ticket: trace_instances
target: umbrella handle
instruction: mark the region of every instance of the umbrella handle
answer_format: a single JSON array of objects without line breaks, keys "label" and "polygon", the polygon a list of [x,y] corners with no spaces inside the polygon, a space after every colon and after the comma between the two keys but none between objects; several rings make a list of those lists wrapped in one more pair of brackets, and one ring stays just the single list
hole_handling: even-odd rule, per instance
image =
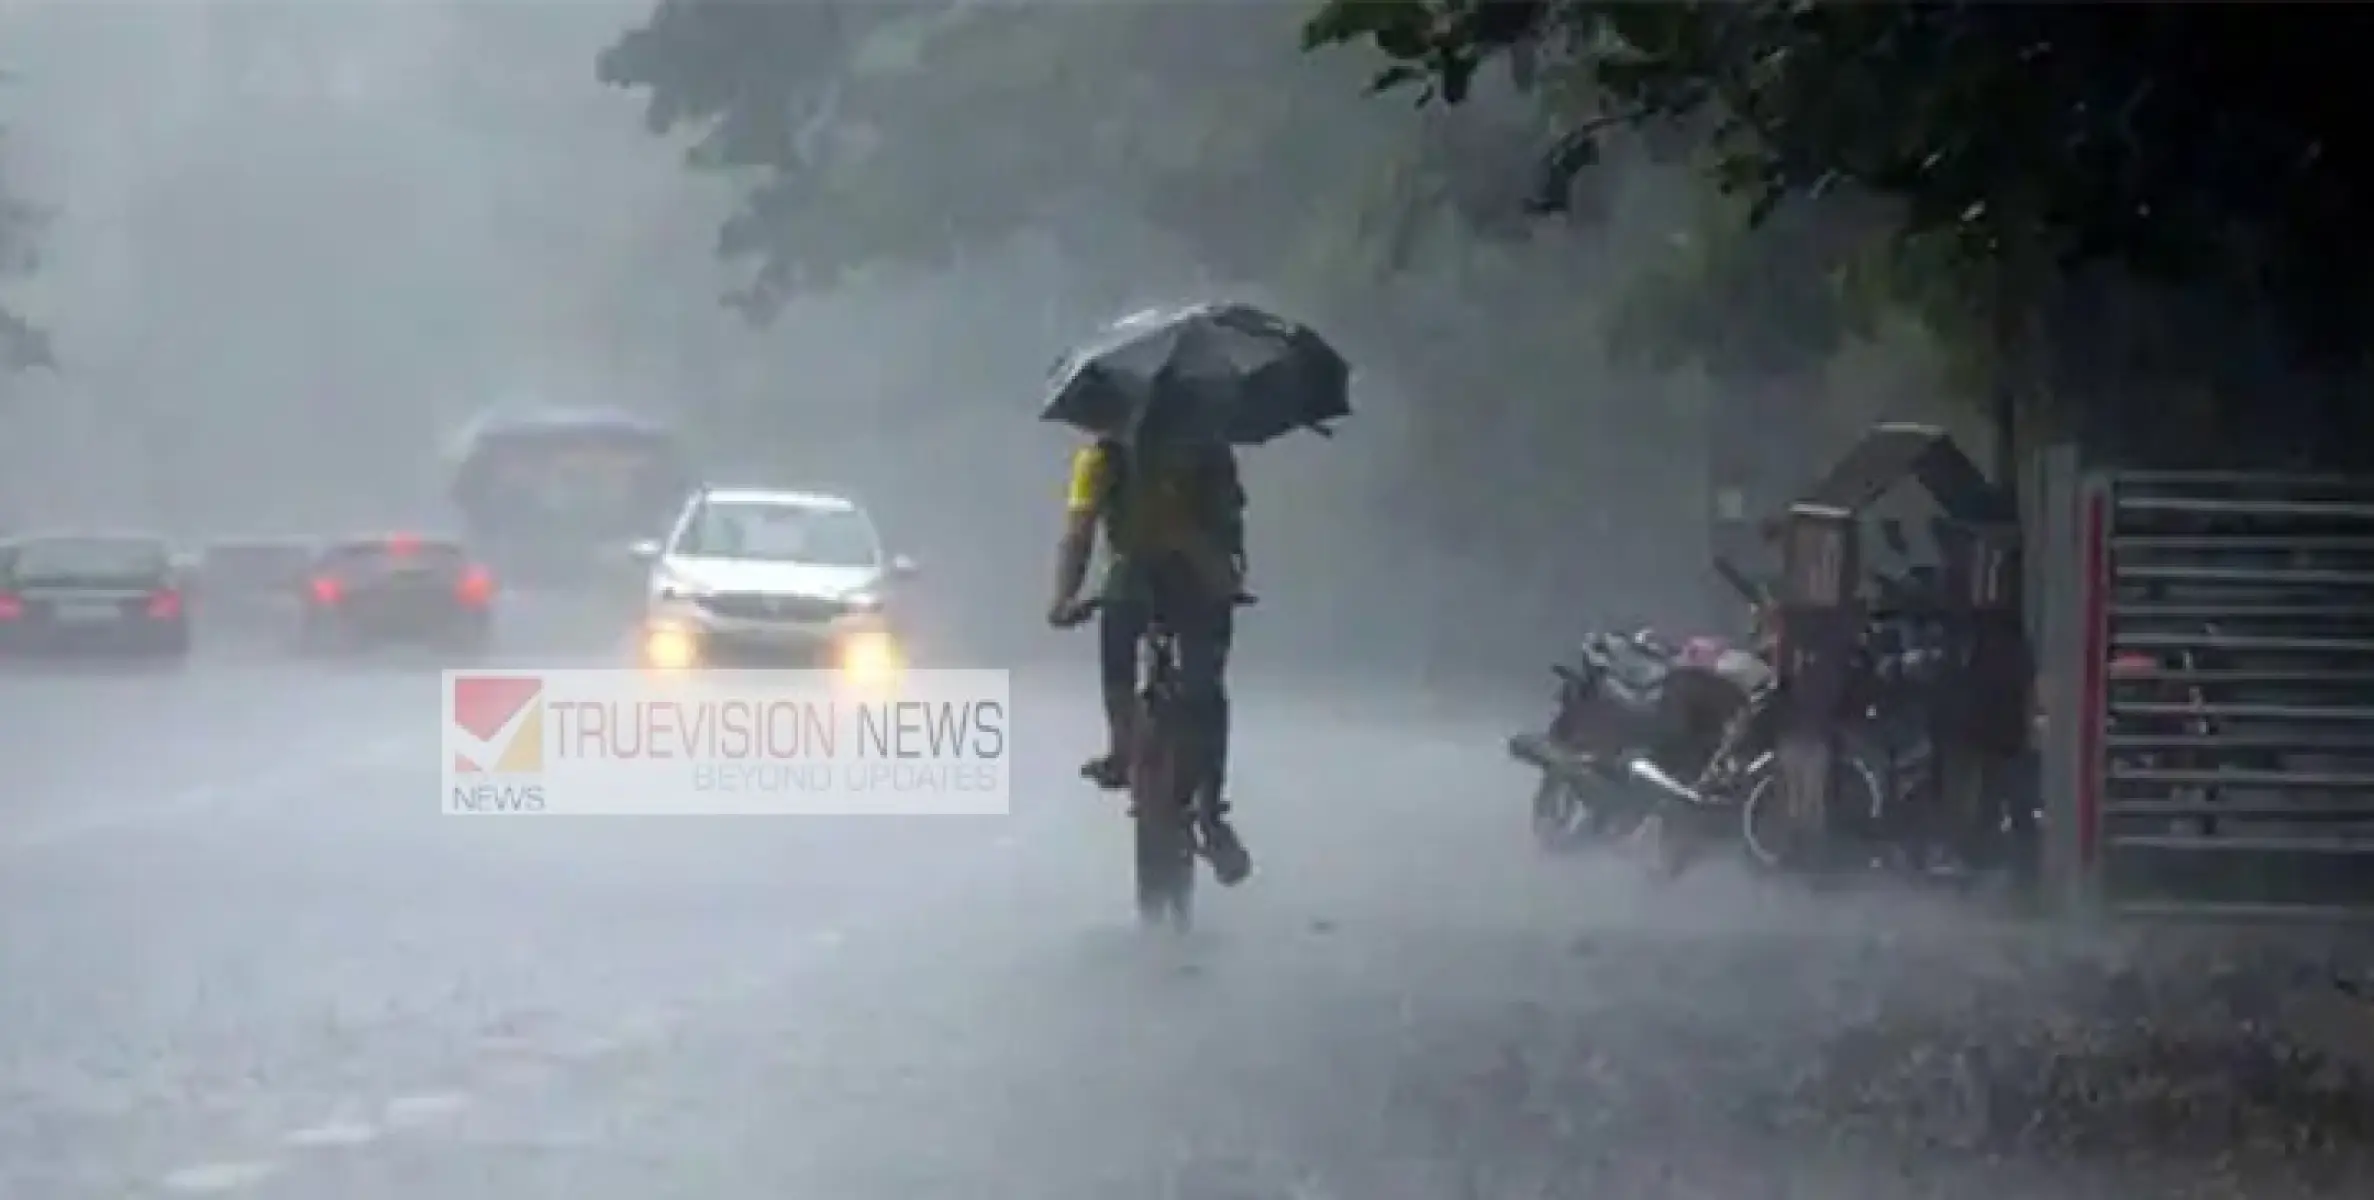
[{"label": "umbrella handle", "polygon": [[1332,439],[1335,435],[1335,431],[1328,425],[1313,422],[1309,427],[1314,433],[1323,438]]}]

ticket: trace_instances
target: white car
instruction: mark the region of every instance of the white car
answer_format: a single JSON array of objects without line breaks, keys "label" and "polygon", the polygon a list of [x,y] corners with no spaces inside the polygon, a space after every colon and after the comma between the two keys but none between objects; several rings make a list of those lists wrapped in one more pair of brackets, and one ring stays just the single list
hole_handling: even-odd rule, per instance
[{"label": "white car", "polygon": [[844,497],[799,491],[710,488],[689,497],[664,541],[640,543],[635,554],[650,565],[644,619],[637,647],[644,666],[676,670],[698,666],[830,666],[864,675],[895,669],[901,656],[888,617],[890,588],[916,572],[912,560],[886,552],[871,517],[856,503]]}]

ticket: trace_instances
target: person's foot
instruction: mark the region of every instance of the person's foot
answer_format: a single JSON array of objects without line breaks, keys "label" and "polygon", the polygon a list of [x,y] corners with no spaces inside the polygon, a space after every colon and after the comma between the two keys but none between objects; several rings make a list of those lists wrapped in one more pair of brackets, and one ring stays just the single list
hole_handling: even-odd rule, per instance
[{"label": "person's foot", "polygon": [[1218,881],[1224,886],[1235,887],[1250,876],[1253,866],[1249,853],[1231,824],[1224,817],[1215,816],[1205,819],[1205,851]]},{"label": "person's foot", "polygon": [[1120,756],[1107,755],[1091,759],[1080,768],[1080,775],[1101,789],[1109,791],[1125,790],[1128,785],[1127,763]]}]

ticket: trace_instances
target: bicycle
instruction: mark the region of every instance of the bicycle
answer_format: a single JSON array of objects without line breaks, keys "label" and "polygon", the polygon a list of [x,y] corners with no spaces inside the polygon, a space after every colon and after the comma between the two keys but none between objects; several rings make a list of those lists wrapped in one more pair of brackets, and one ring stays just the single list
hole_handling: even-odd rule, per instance
[{"label": "bicycle", "polygon": [[[1217,781],[1201,777],[1208,760],[1196,738],[1201,736],[1182,695],[1176,636],[1156,607],[1140,640],[1140,708],[1131,726],[1128,779],[1134,830],[1136,902],[1141,924],[1191,928],[1196,859],[1212,861],[1224,884],[1237,882],[1250,872],[1250,862],[1233,837],[1225,840],[1226,853],[1215,856]],[[1106,603],[1098,597],[1078,607],[1076,624],[1092,618]],[[1231,599],[1234,607],[1256,604],[1256,597],[1241,593]]]}]

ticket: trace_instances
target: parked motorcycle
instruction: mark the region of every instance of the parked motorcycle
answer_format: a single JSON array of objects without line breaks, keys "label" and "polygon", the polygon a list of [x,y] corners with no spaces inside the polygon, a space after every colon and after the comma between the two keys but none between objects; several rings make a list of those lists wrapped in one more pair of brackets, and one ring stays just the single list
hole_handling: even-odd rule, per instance
[{"label": "parked motorcycle", "polygon": [[[1552,666],[1558,682],[1552,717],[1544,731],[1521,733],[1508,740],[1510,755],[1542,772],[1531,806],[1532,833],[1543,848],[1559,853],[1631,836],[1667,803],[1698,794],[1692,789],[1712,775],[1732,775],[1731,756],[1754,750],[1742,730],[1763,724],[1743,719],[1760,693],[1769,692],[1772,670],[1760,657],[1721,638],[1699,637],[1677,644],[1647,629],[1589,634],[1570,658]],[[1757,605],[1763,595],[1725,562],[1717,566]]]},{"label": "parked motorcycle", "polygon": [[[1701,665],[1726,685],[1726,702],[1709,726],[1715,733],[1678,754],[1637,735],[1590,760],[1590,776],[1600,781],[1604,807],[1624,806],[1626,830],[1656,815],[1659,856],[1666,874],[1677,874],[1712,848],[1735,838],[1751,863],[1768,870],[1794,872],[1808,867],[1785,824],[1776,753],[1783,696],[1776,676],[1761,656],[1709,645],[1710,659]],[[1918,859],[1932,832],[1920,822],[1938,808],[1926,702],[1948,660],[1939,629],[1907,601],[1921,584],[1880,575],[1873,577],[1883,599],[1862,639],[1847,711],[1857,715],[1843,727],[1824,841],[1830,849],[1875,866]],[[1771,611],[1769,590],[1720,560],[1716,567],[1759,615],[1757,646],[1768,645],[1761,615]],[[1555,778],[1574,775],[1570,759],[1566,773],[1545,768],[1545,790]],[[1543,761],[1511,744],[1527,762]]]},{"label": "parked motorcycle", "polygon": [[[1765,657],[1772,592],[1718,558],[1716,568],[1759,616],[1754,652],[1704,638],[1684,648],[1639,634],[1588,638],[1575,661],[1560,664],[1557,711],[1545,732],[1510,739],[1511,754],[1543,771],[1533,808],[1536,838],[1551,849],[1568,849],[1630,834],[1654,819],[1659,856],[1669,875],[1735,838],[1751,863],[1774,871],[1876,870],[1961,879],[1993,849],[1967,813],[1950,812],[1932,738],[1949,682],[1961,673],[1940,580],[1924,568],[1869,574],[1871,597],[1835,730],[1837,751],[1821,837],[1806,843],[1784,813],[1777,750],[1785,697]],[[1998,831],[2014,842],[2036,826],[2033,802],[2003,799]],[[1882,521],[1881,538],[1900,560],[1912,557],[1900,526]]]}]

